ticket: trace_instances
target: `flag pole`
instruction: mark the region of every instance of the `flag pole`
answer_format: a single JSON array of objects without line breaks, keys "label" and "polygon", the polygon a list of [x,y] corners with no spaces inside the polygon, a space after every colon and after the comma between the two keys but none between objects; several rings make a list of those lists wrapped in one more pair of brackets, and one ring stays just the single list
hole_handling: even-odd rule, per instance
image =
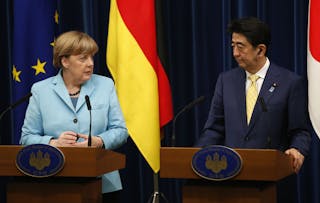
[{"label": "flag pole", "polygon": [[[160,198],[161,198],[167,203],[169,203],[167,199],[164,194],[159,192],[159,172],[155,173],[153,173],[153,179],[154,191],[152,195],[150,197],[148,201],[148,203],[159,203]],[[160,137],[161,139],[164,138],[164,131],[161,127],[160,132]]]},{"label": "flag pole", "polygon": [[161,198],[167,203],[169,203],[165,196],[164,195],[164,194],[159,192],[159,181],[158,183],[159,177],[159,173],[153,173],[154,190],[153,194],[150,197],[148,201],[148,203],[159,203],[160,198]]}]

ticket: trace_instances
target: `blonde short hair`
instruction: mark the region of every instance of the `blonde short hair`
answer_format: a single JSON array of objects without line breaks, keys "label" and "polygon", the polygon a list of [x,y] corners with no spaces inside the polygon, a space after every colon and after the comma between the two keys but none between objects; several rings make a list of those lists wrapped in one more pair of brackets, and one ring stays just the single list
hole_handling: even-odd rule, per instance
[{"label": "blonde short hair", "polygon": [[61,61],[62,57],[67,57],[71,55],[87,54],[92,55],[96,54],[98,50],[98,46],[94,40],[90,36],[85,33],[78,31],[70,31],[62,34],[57,38],[54,44],[53,53],[53,65],[58,68],[62,68],[62,64]]}]

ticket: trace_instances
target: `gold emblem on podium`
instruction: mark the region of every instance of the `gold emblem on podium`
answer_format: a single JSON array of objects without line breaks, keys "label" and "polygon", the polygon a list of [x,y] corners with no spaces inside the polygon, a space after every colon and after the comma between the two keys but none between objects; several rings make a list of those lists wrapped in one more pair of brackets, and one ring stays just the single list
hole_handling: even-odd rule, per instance
[{"label": "gold emblem on podium", "polygon": [[236,151],[231,148],[225,146],[217,145],[212,145],[201,149],[194,154],[192,158],[191,165],[194,172],[202,178],[215,181],[223,181],[232,178],[238,174],[242,168],[242,160],[240,156]]},{"label": "gold emblem on podium", "polygon": [[212,155],[208,155],[206,158],[206,162],[205,163],[206,168],[211,170],[212,172],[217,173],[218,173],[222,170],[226,169],[228,164],[227,165],[227,160],[226,156],[222,155],[221,158],[217,152]]},{"label": "gold emblem on podium", "polygon": [[46,152],[44,155],[43,152],[39,150],[38,151],[36,155],[35,154],[33,151],[30,155],[29,164],[34,167],[38,170],[42,170],[46,167],[50,165],[51,162],[49,153]]},{"label": "gold emblem on podium", "polygon": [[17,154],[16,159],[16,165],[19,170],[23,173],[28,176],[39,178],[49,177],[54,175],[58,173],[64,167],[65,159],[63,153],[57,148],[50,145],[44,144],[33,144],[22,147]]}]

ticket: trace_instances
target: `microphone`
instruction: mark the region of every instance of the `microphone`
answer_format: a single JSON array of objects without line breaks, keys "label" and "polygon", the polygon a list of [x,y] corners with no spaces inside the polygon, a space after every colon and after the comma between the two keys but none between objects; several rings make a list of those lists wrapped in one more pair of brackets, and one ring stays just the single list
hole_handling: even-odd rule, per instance
[{"label": "microphone", "polygon": [[267,112],[268,110],[264,100],[263,97],[259,97],[259,102],[261,106],[263,112]]},{"label": "microphone", "polygon": [[32,96],[32,93],[28,93],[28,94],[21,98],[17,101],[14,103],[10,105],[1,112],[0,117],[0,121],[4,115],[9,111],[13,109],[17,106],[26,101]]},{"label": "microphone", "polygon": [[[262,109],[262,112],[267,112],[268,110],[265,102],[263,98],[264,97],[259,97],[259,99],[258,99]],[[272,136],[268,135],[267,140],[267,146],[268,148],[272,148],[271,143],[271,137]],[[269,122],[267,121],[266,123],[265,121],[266,129],[270,129]]]},{"label": "microphone", "polygon": [[171,142],[171,146],[174,147],[175,145],[176,136],[175,135],[175,126],[177,118],[183,113],[187,111],[195,106],[205,100],[205,96],[201,96],[197,98],[188,104],[177,113],[173,120],[172,125],[172,129]]},{"label": "microphone", "polygon": [[91,107],[90,100],[88,95],[86,95],[85,98],[86,103],[90,116],[89,132],[88,139],[88,147],[92,146],[91,145],[91,128],[92,122]]}]

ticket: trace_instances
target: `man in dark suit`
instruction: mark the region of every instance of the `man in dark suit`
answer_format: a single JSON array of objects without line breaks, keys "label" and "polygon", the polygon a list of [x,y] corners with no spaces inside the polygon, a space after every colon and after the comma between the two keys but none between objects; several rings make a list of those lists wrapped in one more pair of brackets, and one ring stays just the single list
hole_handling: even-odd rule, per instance
[{"label": "man in dark suit", "polygon": [[[208,119],[205,125],[202,137],[198,141],[195,145],[201,147],[213,144],[219,144],[228,146],[234,148],[261,148],[278,149],[283,151],[293,158],[293,167],[296,173],[299,171],[308,152],[310,142],[309,121],[306,98],[306,85],[303,79],[288,70],[270,62],[266,55],[270,41],[270,31],[266,24],[255,18],[244,18],[231,22],[228,27],[228,31],[232,34],[232,43],[233,55],[239,66],[240,67],[220,74],[216,84],[216,88],[212,101]],[[253,102],[246,99],[247,96],[255,99]],[[250,108],[250,102],[253,103],[251,112],[247,112]],[[250,80],[251,75],[255,75],[255,81]],[[251,89],[255,92],[256,96],[251,96]]]}]

